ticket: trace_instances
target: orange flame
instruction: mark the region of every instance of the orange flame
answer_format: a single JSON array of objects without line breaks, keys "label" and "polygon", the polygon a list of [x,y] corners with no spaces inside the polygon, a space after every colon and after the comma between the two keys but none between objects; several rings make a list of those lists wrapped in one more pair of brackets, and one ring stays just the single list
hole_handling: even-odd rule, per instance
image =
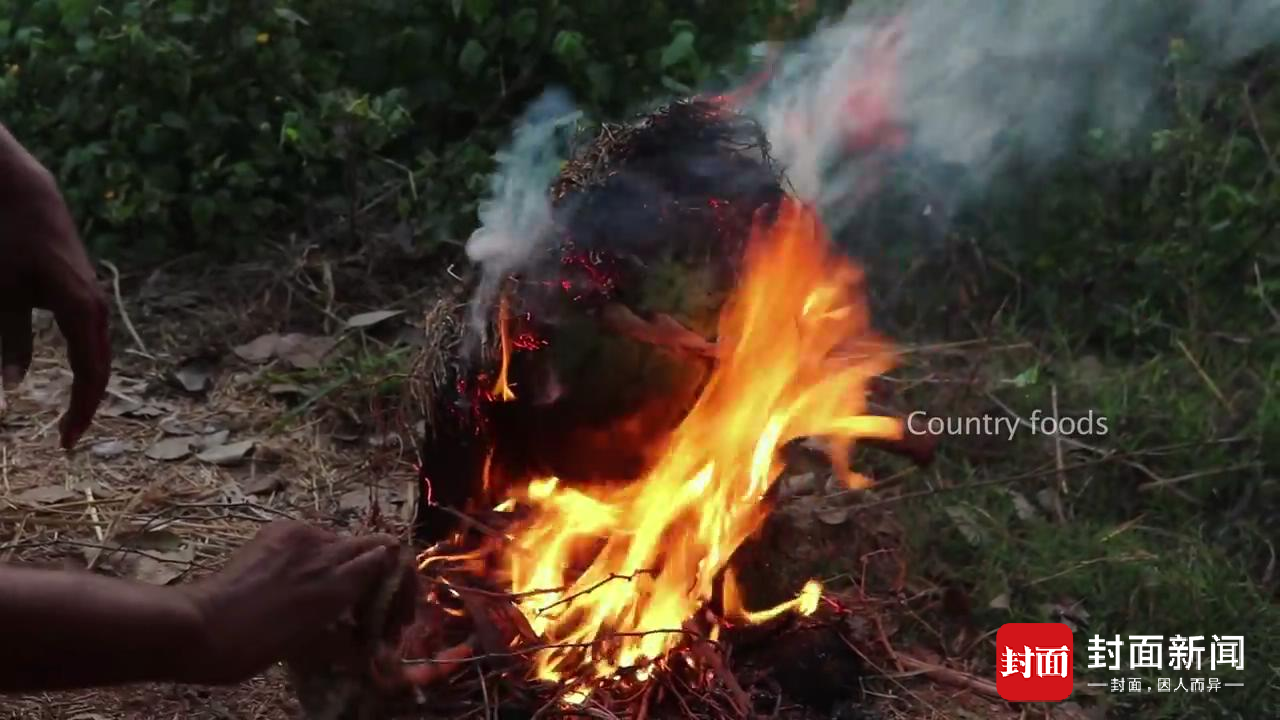
[{"label": "orange flame", "polygon": [[[498,321],[500,341],[501,362],[499,375],[491,392],[492,397],[508,402],[517,399],[509,384],[508,376],[511,352],[511,343],[509,326],[510,322],[510,312],[507,297],[504,293],[500,300]],[[487,488],[488,473],[487,461],[485,476]]]},{"label": "orange flame", "polygon": [[[644,668],[681,644],[686,623],[708,602],[734,551],[761,526],[767,511],[765,495],[782,470],[777,459],[779,447],[798,437],[828,438],[838,468],[847,466],[848,448],[858,438],[901,439],[899,420],[864,414],[868,380],[893,366],[892,349],[872,332],[859,269],[832,248],[813,210],[799,202],[787,201],[772,226],[758,225],[748,243],[743,281],[721,315],[719,363],[693,410],[667,440],[656,466],[642,479],[621,488],[579,490],[560,487],[556,477],[531,482],[515,499],[533,509],[528,519],[508,531],[513,539],[506,551],[512,587],[532,628],[551,645],[534,655],[534,673],[542,679],[568,682],[575,691],[586,694],[594,682],[615,676],[621,668]],[[769,611],[746,611],[731,575],[724,580],[725,619],[758,623],[787,611],[814,612],[822,585],[812,580],[796,600]],[[859,487],[867,482],[852,473],[845,479]]]}]

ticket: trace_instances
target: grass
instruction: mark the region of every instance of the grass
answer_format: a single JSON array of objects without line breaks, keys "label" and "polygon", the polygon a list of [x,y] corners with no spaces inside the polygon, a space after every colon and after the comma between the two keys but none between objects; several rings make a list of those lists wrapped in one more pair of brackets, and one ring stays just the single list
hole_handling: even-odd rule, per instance
[{"label": "grass", "polygon": [[[1095,635],[1244,635],[1245,670],[1184,674],[1245,684],[1212,693],[1111,693],[1108,688],[1078,688],[1074,701],[1108,708],[1109,717],[1178,718],[1276,717],[1280,702],[1280,607],[1276,603],[1275,515],[1280,506],[1280,485],[1275,478],[1276,452],[1265,439],[1278,437],[1277,359],[1246,344],[1187,338],[1143,359],[1115,359],[1072,350],[1062,328],[1039,343],[1029,329],[1004,329],[995,344],[1018,349],[1003,352],[977,351],[942,359],[916,356],[904,371],[911,405],[937,415],[1054,415],[1079,417],[1091,412],[1110,421],[1107,434],[1058,439],[1023,427],[1014,437],[949,439],[919,498],[898,504],[910,566],[919,579],[965,595],[962,624],[986,638],[958,655],[936,648],[986,678],[995,674],[994,630],[1006,622],[1066,621],[1075,624],[1076,682],[1107,682],[1118,677],[1139,677],[1155,691],[1157,676],[1179,680],[1176,672],[1118,670],[1089,669],[1088,639]],[[954,603],[928,611],[904,631],[904,642],[923,642],[954,623]]]}]

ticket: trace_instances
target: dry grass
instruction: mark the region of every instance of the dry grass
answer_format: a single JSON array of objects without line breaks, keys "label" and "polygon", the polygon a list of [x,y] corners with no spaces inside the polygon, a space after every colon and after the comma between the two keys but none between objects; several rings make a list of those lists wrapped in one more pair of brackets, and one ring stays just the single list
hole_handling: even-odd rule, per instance
[{"label": "dry grass", "polygon": [[[264,523],[282,517],[299,518],[349,532],[406,530],[415,511],[412,424],[397,412],[395,424],[371,422],[368,407],[349,407],[365,398],[358,378],[342,391],[316,399],[281,428],[291,397],[270,392],[280,362],[256,366],[240,361],[230,349],[267,332],[336,333],[341,318],[380,306],[383,294],[397,296],[404,333],[385,341],[389,346],[420,335],[419,289],[343,281],[343,272],[363,279],[367,258],[308,258],[291,263],[232,267],[194,274],[181,268],[130,278],[121,301],[139,335],[131,338],[117,311],[113,381],[97,420],[73,454],[58,449],[56,420],[66,402],[70,380],[57,331],[44,323],[37,340],[38,355],[24,385],[7,395],[7,409],[0,421],[0,560],[101,571],[153,582],[184,581],[214,570]],[[210,689],[158,686],[7,697],[0,700],[0,718],[296,718],[298,710],[281,672],[274,670],[239,687]],[[173,461],[151,459],[145,451],[160,439],[206,431],[226,431],[228,442],[256,440],[254,451],[241,462],[223,466],[189,457]],[[171,373],[193,355],[213,360],[212,387],[203,394],[187,393],[171,380]],[[337,355],[360,355],[377,339],[349,335]]]}]

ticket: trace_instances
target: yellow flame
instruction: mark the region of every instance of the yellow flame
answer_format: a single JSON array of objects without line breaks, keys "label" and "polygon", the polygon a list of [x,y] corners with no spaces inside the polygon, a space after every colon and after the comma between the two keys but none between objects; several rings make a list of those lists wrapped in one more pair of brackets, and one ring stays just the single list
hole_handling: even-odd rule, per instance
[{"label": "yellow flame", "polygon": [[511,349],[511,343],[509,335],[509,308],[507,296],[503,294],[500,300],[498,321],[500,341],[501,362],[499,375],[490,394],[503,401],[510,401],[515,400],[516,396],[509,384],[508,377]]},{"label": "yellow flame", "polygon": [[[649,666],[683,641],[685,625],[710,600],[718,578],[723,577],[726,613],[741,621],[762,622],[786,612],[813,613],[821,596],[821,584],[811,580],[793,601],[755,613],[743,608],[735,581],[725,573],[731,554],[762,524],[767,509],[762,501],[780,473],[778,448],[798,437],[821,437],[845,452],[860,438],[901,438],[903,428],[898,420],[866,414],[867,381],[893,367],[893,350],[872,331],[859,268],[833,249],[813,210],[797,202],[784,202],[773,224],[756,227],[748,241],[742,282],[719,318],[719,362],[696,404],[666,442],[657,464],[640,480],[621,487],[564,488],[556,478],[533,480],[518,495],[532,512],[509,531],[512,541],[504,551],[513,590],[532,628],[550,645],[533,656],[536,677],[570,682],[577,702],[587,699],[592,684],[616,676],[621,668]],[[852,488],[870,482],[851,471],[843,476]],[[505,360],[498,388],[505,387]]]}]

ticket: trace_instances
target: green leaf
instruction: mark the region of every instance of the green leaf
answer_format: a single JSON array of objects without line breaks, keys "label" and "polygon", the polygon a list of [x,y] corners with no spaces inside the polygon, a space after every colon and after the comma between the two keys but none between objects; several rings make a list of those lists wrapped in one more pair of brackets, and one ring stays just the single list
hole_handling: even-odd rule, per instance
[{"label": "green leaf", "polygon": [[476,77],[488,56],[487,50],[473,37],[464,46],[458,57],[458,66],[468,77]]},{"label": "green leaf", "polygon": [[692,94],[693,90],[689,86],[674,79],[668,76],[663,76],[660,83],[669,91],[682,95],[687,95]]},{"label": "green leaf", "polygon": [[552,51],[559,61],[567,66],[573,66],[585,60],[587,55],[582,34],[576,31],[562,30],[556,34],[552,44]]},{"label": "green leaf", "polygon": [[1036,384],[1039,378],[1039,373],[1040,367],[1037,365],[1029,368],[1020,373],[1009,381],[1014,387],[1022,388]]},{"label": "green leaf", "polygon": [[522,8],[512,15],[507,24],[507,33],[517,46],[522,48],[528,45],[537,34],[538,26],[538,14],[535,8]]},{"label": "green leaf", "polygon": [[161,114],[161,123],[170,128],[181,130],[189,130],[189,125],[185,117],[173,111],[167,111]]},{"label": "green leaf", "polygon": [[477,24],[481,24],[488,19],[492,11],[492,4],[493,0],[464,0],[464,9],[467,15]]},{"label": "green leaf", "polygon": [[680,31],[663,50],[660,59],[661,66],[664,70],[680,63],[695,56],[694,42],[695,37],[692,31]]}]

